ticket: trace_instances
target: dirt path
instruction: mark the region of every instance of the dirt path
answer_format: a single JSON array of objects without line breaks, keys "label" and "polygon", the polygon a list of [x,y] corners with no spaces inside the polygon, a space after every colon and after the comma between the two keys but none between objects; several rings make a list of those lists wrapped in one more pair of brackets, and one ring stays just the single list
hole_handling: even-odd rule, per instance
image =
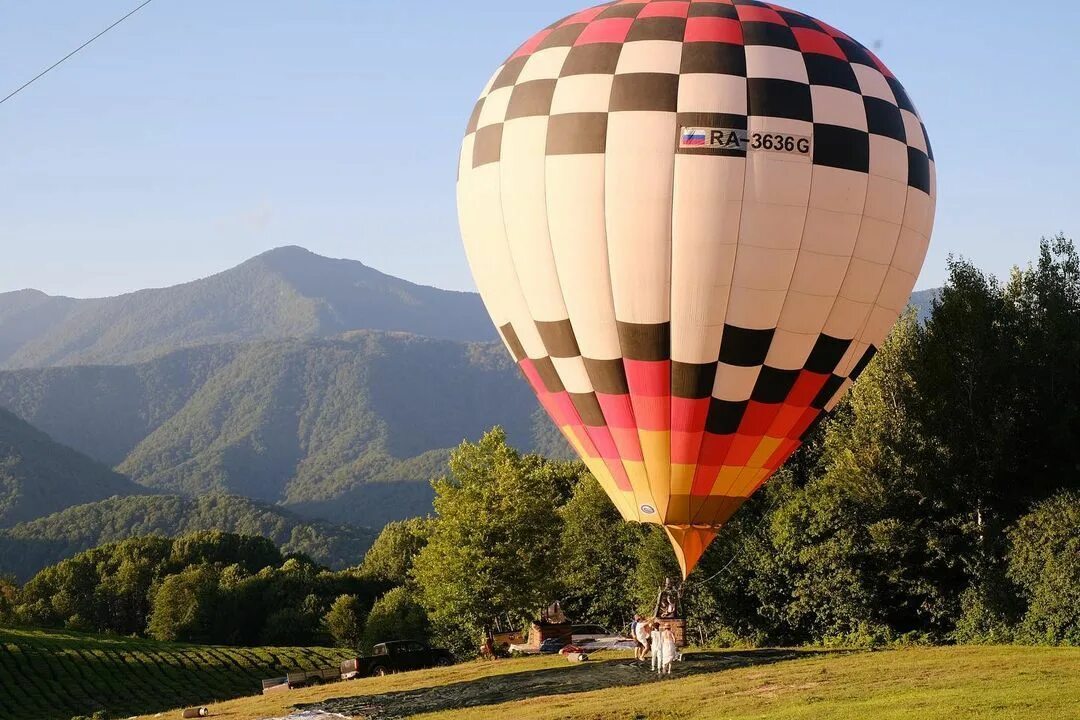
[{"label": "dirt path", "polygon": [[[626,687],[661,681],[649,668],[649,664],[623,659],[619,660],[596,660],[581,664],[569,664],[565,667],[487,677],[465,682],[374,695],[334,698],[315,704],[297,706],[301,709],[315,709],[373,720],[397,720],[423,713],[490,705],[552,695],[579,693],[614,687]],[[684,660],[673,665],[672,678],[684,677],[739,667],[772,663],[811,655],[817,653],[788,650],[754,650],[756,651],[688,653]]]}]

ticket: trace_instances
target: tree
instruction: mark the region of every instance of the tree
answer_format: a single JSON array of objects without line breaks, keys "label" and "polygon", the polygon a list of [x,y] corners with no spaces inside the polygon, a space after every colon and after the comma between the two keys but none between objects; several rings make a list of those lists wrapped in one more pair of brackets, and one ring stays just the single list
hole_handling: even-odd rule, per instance
[{"label": "tree", "polygon": [[602,624],[614,629],[626,624],[633,609],[627,599],[637,560],[637,547],[642,541],[644,531],[641,526],[625,522],[601,487],[581,465],[579,471],[583,477],[576,486],[570,499],[559,511],[564,523],[560,541],[559,570],[565,589],[564,610],[575,619]]},{"label": "tree", "polygon": [[178,573],[166,577],[153,595],[152,606],[147,630],[151,638],[164,641],[181,641],[214,642],[213,631],[218,592],[218,574],[210,565],[199,565],[186,568]]},{"label": "tree", "polygon": [[430,521],[426,518],[415,518],[387,523],[365,555],[359,570],[361,575],[399,585],[407,580],[415,558],[427,543],[430,530]]},{"label": "tree", "polygon": [[2,575],[0,578],[0,623],[5,623],[10,622],[13,618],[17,600],[19,587],[14,578],[10,576]]},{"label": "tree", "polygon": [[1028,605],[1020,626],[1021,638],[1029,642],[1080,645],[1080,492],[1064,491],[1036,506],[1032,512],[1024,516],[1009,532],[1011,547],[1008,559],[1008,575],[1020,588]]},{"label": "tree", "polygon": [[561,521],[555,507],[559,492],[541,460],[524,458],[507,445],[505,433],[498,428],[484,435],[478,443],[464,443],[452,452],[449,463],[450,474],[434,481],[436,517],[428,544],[416,559],[412,574],[418,586],[421,600],[434,625],[438,637],[460,655],[475,653],[483,629],[496,618],[509,616],[523,623],[559,595],[557,554]]},{"label": "tree", "polygon": [[337,647],[359,649],[363,633],[364,619],[364,608],[356,596],[340,594],[324,617],[323,621],[327,631],[334,641]]},{"label": "tree", "polygon": [[256,572],[265,567],[279,565],[283,560],[280,550],[268,538],[215,531],[203,531],[187,534],[175,539],[173,543],[171,560],[176,566],[181,567],[203,563],[227,565],[238,564],[248,572]]},{"label": "tree", "polygon": [[415,590],[407,585],[394,588],[381,597],[372,608],[365,624],[360,646],[368,650],[377,643],[403,639],[426,640],[430,632],[430,624],[426,613],[415,597]]}]

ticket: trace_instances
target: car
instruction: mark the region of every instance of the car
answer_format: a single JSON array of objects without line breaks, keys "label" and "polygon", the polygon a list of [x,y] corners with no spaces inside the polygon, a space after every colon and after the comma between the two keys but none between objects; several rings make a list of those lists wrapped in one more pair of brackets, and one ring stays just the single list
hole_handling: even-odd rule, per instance
[{"label": "car", "polygon": [[352,658],[341,663],[340,673],[341,679],[349,679],[372,676],[382,676],[394,673],[434,667],[444,667],[453,664],[453,657],[447,649],[434,648],[420,641],[406,640],[380,643],[374,646],[371,656]]},{"label": "car", "polygon": [[583,649],[590,652],[596,652],[602,650],[621,650],[634,649],[638,647],[636,643],[633,639],[624,636],[616,635],[612,635],[598,638],[577,644]]},{"label": "car", "polygon": [[612,636],[611,632],[607,629],[599,625],[584,624],[582,625],[574,625],[572,629],[572,644],[580,644]]}]

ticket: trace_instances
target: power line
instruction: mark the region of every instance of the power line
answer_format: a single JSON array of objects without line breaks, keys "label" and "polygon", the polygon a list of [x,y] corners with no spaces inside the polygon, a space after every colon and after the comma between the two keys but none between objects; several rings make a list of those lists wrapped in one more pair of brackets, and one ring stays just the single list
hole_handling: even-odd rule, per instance
[{"label": "power line", "polygon": [[78,47],[6,96],[0,101],[0,105],[6,102],[60,65],[67,60],[88,46],[102,36],[126,20],[153,1],[154,0],[146,0],[122,17],[95,35]]}]

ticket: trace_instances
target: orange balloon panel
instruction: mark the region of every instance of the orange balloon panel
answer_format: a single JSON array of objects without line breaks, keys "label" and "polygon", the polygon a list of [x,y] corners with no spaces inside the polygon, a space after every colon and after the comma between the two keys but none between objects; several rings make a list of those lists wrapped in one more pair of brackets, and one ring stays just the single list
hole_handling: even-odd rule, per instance
[{"label": "orange balloon panel", "polygon": [[688,574],[724,522],[795,451],[812,425],[831,409],[866,365],[906,305],[927,251],[934,213],[934,158],[922,123],[902,85],[872,52],[828,24],[775,5],[747,0],[612,2],[577,13],[542,30],[520,47],[494,74],[473,111],[462,148],[458,184],[459,216],[468,258],[482,297],[504,341],[544,407],[627,519],[664,525]]}]

